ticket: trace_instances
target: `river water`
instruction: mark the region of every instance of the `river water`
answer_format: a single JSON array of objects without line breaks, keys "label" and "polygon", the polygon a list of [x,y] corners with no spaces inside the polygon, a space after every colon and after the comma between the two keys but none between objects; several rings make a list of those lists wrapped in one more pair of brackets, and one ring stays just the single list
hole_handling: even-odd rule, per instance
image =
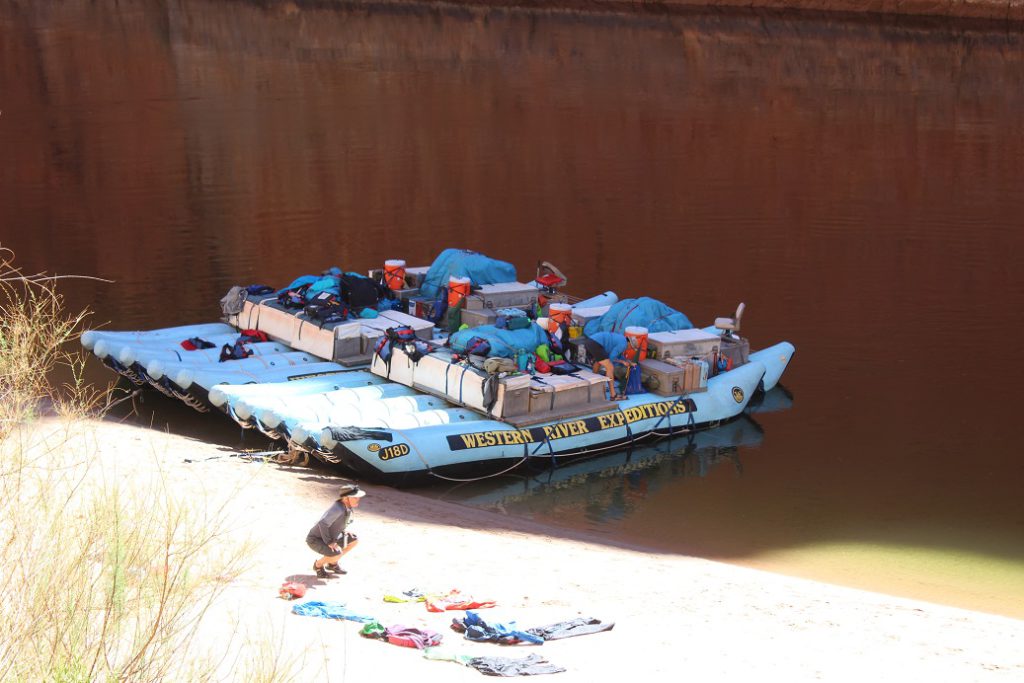
[{"label": "river water", "polygon": [[[233,284],[283,283],[333,265],[362,270],[394,257],[426,266],[444,246],[472,248],[513,262],[527,279],[539,257],[561,266],[579,296],[605,291],[662,298],[702,326],[747,302],[743,328],[755,348],[786,338],[799,349],[783,383],[753,416],[696,439],[610,455],[596,468],[462,485],[445,482],[422,493],[533,518],[559,529],[588,529],[615,543],[704,557],[1024,618],[1024,467],[1018,431],[1024,282],[1020,274],[1024,209],[1024,34],[892,20],[880,22],[724,14],[665,17],[343,5],[334,9],[205,0],[94,2],[5,1],[0,11],[0,245],[14,249],[24,270],[103,276],[116,284],[80,281],[65,288],[71,307],[90,306],[111,329],[142,329],[214,320],[219,297]],[[232,424],[153,397],[140,407],[141,421],[233,445],[240,438]],[[111,379],[96,362],[92,379]]]}]

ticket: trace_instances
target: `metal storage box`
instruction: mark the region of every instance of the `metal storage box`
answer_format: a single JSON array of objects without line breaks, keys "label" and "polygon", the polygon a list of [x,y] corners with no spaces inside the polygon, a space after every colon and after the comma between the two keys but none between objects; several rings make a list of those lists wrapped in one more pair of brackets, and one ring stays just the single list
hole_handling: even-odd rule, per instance
[{"label": "metal storage box", "polygon": [[542,385],[535,383],[530,387],[530,404],[529,409],[531,413],[557,411],[586,405],[589,401],[590,393],[590,386],[588,382],[582,382],[574,378],[550,376],[545,375],[542,380],[546,383]]},{"label": "metal storage box", "polygon": [[574,308],[571,315],[572,319],[581,327],[585,327],[587,323],[604,315],[612,307],[608,306],[596,306],[598,307]]},{"label": "metal storage box", "polygon": [[358,321],[350,321],[337,325],[334,329],[334,353],[332,359],[339,361],[343,359],[364,357],[361,340],[362,324]]},{"label": "metal storage box", "polygon": [[570,376],[560,376],[552,375],[543,378],[554,390],[554,409],[558,410],[587,404],[590,400],[590,383],[586,380]]},{"label": "metal storage box", "polygon": [[529,374],[507,376],[499,380],[499,384],[497,400],[493,411],[495,415],[503,418],[523,415],[529,412],[530,406],[530,391],[531,379]]},{"label": "metal storage box", "polygon": [[477,310],[464,310],[461,311],[461,323],[467,325],[471,328],[478,327],[482,325],[493,325],[496,321],[497,315],[494,310],[489,309]]},{"label": "metal storage box", "polygon": [[639,362],[642,379],[651,392],[664,396],[675,396],[689,391],[688,386],[688,375],[687,368],[673,365],[655,359],[646,359]]},{"label": "metal storage box", "polygon": [[607,392],[605,386],[609,382],[607,378],[584,369],[580,370],[572,375],[555,375],[543,374],[536,376],[540,381],[535,381],[531,384],[530,413],[567,410],[605,401]]},{"label": "metal storage box", "polygon": [[694,329],[669,332],[658,332],[649,334],[648,339],[649,356],[662,359],[669,357],[698,357],[707,359],[717,354],[722,338],[714,334]]},{"label": "metal storage box", "polygon": [[545,412],[553,410],[554,406],[554,390],[552,386],[534,384],[529,387],[529,412],[534,413]]},{"label": "metal storage box", "polygon": [[474,310],[490,309],[495,310],[508,307],[528,307],[536,304],[539,291],[533,284],[516,283],[507,283],[483,285],[473,289],[472,293],[466,298],[466,310]]},{"label": "metal storage box", "polygon": [[729,367],[734,368],[747,363],[749,359],[749,340],[733,336],[731,337],[722,337],[719,351],[719,355],[728,359],[731,361]]}]

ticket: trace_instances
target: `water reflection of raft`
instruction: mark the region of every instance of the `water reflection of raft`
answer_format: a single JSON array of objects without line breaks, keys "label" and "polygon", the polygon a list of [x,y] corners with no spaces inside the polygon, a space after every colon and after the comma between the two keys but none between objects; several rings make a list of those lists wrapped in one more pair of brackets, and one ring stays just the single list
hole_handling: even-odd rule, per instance
[{"label": "water reflection of raft", "polygon": [[[272,438],[286,440],[291,450],[308,453],[364,478],[398,484],[413,483],[427,479],[489,476],[533,463],[560,464],[668,435],[693,434],[739,417],[761,391],[770,391],[778,382],[793,355],[794,347],[786,341],[749,354],[744,350],[735,366],[687,387],[685,393],[635,393],[620,401],[611,401],[606,378],[583,367],[569,376],[524,372],[493,374],[453,356],[430,322],[409,313],[387,310],[374,319],[319,325],[263,296],[246,300],[217,323],[140,332],[86,332],[81,342],[108,366],[139,385],[149,385],[196,408],[224,412],[244,427],[257,429]],[[250,356],[219,363],[219,347],[237,337],[239,330],[256,330],[268,339],[247,344]],[[412,341],[391,345],[389,360],[366,352],[397,326],[406,326]],[[713,327],[689,332],[690,337],[724,347],[742,341],[731,330]],[[538,289],[530,284],[514,283],[479,289],[481,298],[522,296]],[[572,307],[580,317],[595,315],[618,297],[608,293]],[[211,348],[182,351],[182,341],[202,338]],[[467,320],[488,319],[477,310]]]}]

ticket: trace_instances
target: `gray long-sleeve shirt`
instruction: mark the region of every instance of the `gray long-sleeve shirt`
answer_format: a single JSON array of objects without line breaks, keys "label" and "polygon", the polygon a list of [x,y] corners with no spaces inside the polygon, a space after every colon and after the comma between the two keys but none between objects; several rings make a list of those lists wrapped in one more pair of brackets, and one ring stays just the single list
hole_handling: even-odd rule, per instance
[{"label": "gray long-sleeve shirt", "polygon": [[312,536],[319,536],[325,544],[329,545],[339,540],[352,519],[352,511],[340,501],[336,501],[324,514],[318,522],[308,533]]}]

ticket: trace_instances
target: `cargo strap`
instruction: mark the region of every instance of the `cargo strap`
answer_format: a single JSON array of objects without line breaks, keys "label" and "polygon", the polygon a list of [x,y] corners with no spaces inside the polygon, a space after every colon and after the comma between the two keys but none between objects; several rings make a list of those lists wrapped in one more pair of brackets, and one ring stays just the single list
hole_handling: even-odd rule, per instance
[{"label": "cargo strap", "polygon": [[[262,310],[263,302],[261,301],[259,305],[251,308],[250,310],[247,328],[252,329],[259,329],[259,322],[261,310]],[[253,322],[252,317],[255,311],[256,319],[255,323]]]},{"label": "cargo strap", "polygon": [[[687,419],[686,430],[688,434],[688,442],[691,446],[696,432],[695,427],[695,419],[692,411],[687,411]],[[671,421],[671,416],[667,414],[669,418],[668,431],[668,436],[670,440],[674,433]]]},{"label": "cargo strap", "polygon": [[465,405],[463,400],[463,396],[464,378],[469,369],[468,366],[464,366],[459,381],[459,404]]},{"label": "cargo strap", "polygon": [[556,457],[553,451],[553,447],[551,443],[550,438],[545,431],[545,435],[544,439],[537,447],[533,452],[532,455],[537,455],[542,448],[546,444],[548,448],[552,466],[554,466],[556,462]]},{"label": "cargo strap", "polygon": [[[675,407],[685,400],[684,396],[680,395],[676,400],[669,408],[668,410],[654,426],[651,431],[655,432],[663,421],[667,418],[669,419],[669,432],[672,432],[671,417],[672,413]],[[693,426],[695,422],[692,411],[687,410],[689,426]]]}]

